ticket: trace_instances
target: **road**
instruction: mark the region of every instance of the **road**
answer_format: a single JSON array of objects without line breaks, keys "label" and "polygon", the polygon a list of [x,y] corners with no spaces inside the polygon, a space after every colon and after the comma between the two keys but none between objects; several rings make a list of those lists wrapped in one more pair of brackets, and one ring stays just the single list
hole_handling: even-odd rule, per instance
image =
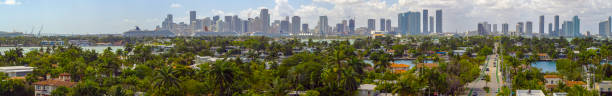
[{"label": "road", "polygon": [[[482,72],[480,77],[479,77],[474,81],[467,84],[466,87],[468,92],[464,96],[470,95],[483,96],[495,96],[500,88],[503,86],[502,74],[499,70],[500,61],[499,55],[494,51],[494,53],[494,54],[488,56],[484,65],[480,66],[481,72]],[[490,82],[487,83],[483,78],[484,78],[484,74],[486,74],[490,76]],[[490,90],[488,94],[483,88],[487,85],[490,89]],[[494,49],[497,49],[498,43],[496,43]],[[488,67],[489,71],[486,71]]]}]

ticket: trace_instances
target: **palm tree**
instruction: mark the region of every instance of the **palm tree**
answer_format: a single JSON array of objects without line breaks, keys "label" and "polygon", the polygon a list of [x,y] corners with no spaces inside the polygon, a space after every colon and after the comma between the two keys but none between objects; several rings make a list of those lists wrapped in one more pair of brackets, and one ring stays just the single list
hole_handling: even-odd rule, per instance
[{"label": "palm tree", "polygon": [[212,64],[211,64],[210,68],[207,73],[210,82],[216,90],[215,91],[215,95],[220,96],[232,95],[233,92],[232,92],[231,88],[235,81],[236,77],[237,74],[238,76],[237,69],[231,66],[235,65],[230,62],[220,61],[217,62]]},{"label": "palm tree", "polygon": [[[159,93],[160,91],[162,96],[165,92],[163,91],[166,91],[173,87],[180,89],[180,87],[181,87],[179,83],[180,81],[177,77],[173,76],[176,71],[171,67],[166,67],[159,70],[156,70],[156,75],[154,79],[155,81],[153,88],[154,87],[156,90],[157,88]],[[168,95],[167,93],[166,95]]]}]

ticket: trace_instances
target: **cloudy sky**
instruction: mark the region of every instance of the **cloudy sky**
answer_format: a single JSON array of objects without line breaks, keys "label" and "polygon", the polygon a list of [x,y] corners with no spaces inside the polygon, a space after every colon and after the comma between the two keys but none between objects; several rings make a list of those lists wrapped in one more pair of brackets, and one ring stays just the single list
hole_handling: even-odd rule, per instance
[{"label": "cloudy sky", "polygon": [[[44,26],[43,33],[74,34],[92,34],[121,33],[137,26],[147,29],[151,29],[160,24],[166,14],[174,14],[177,23],[188,21],[188,11],[192,10],[197,11],[199,19],[216,15],[237,15],[242,18],[257,17],[261,8],[269,8],[273,20],[282,19],[286,16],[301,16],[303,22],[313,25],[317,22],[319,16],[328,15],[330,26],[350,17],[354,17],[358,27],[364,27],[368,18],[378,19],[383,18],[391,19],[393,26],[397,25],[397,14],[409,11],[420,11],[424,9],[429,9],[430,16],[434,15],[434,10],[443,9],[444,30],[448,32],[475,30],[478,22],[488,21],[493,24],[509,23],[511,25],[521,22],[530,21],[534,22],[534,31],[538,30],[538,17],[544,14],[546,24],[551,23],[554,15],[559,15],[562,20],[570,20],[572,16],[578,16],[582,19],[581,32],[590,31],[597,34],[598,23],[612,15],[612,0],[0,0],[0,31],[15,31],[29,32],[33,29],[39,30],[40,26]],[[510,31],[514,30],[514,26],[510,26]]]}]

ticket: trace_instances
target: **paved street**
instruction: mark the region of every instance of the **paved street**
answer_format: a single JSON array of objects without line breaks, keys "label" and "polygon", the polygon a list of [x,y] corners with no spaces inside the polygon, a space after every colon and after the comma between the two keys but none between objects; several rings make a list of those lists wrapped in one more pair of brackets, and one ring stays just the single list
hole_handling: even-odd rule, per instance
[{"label": "paved street", "polygon": [[[486,64],[482,66],[480,66],[481,72],[482,72],[480,77],[476,80],[473,82],[467,84],[466,88],[469,89],[465,92],[469,94],[464,94],[464,96],[468,95],[485,96],[495,96],[497,93],[498,89],[499,89],[503,86],[502,73],[498,70],[500,62],[499,63],[500,58],[498,57],[499,55],[494,51],[494,54],[492,55],[487,56]],[[487,83],[483,78],[484,78],[484,74],[486,74],[490,76],[490,82]],[[490,88],[490,92],[488,93],[483,89],[486,85]],[[496,42],[494,50],[496,49],[498,44]],[[489,71],[486,71],[488,67]]]}]

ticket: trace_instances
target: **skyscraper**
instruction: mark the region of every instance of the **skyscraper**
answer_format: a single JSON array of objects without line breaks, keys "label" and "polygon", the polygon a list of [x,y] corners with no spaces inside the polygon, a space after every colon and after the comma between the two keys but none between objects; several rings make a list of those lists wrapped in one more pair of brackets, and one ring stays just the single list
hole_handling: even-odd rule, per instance
[{"label": "skyscraper", "polygon": [[290,22],[287,20],[282,20],[280,23],[280,32],[283,33],[290,33]]},{"label": "skyscraper", "polygon": [[539,25],[540,23],[539,28],[540,28],[539,31],[540,35],[543,35],[544,33],[545,27],[544,18],[545,18],[543,14],[542,16],[540,16],[539,20],[540,18],[539,22],[540,20]]},{"label": "skyscraper", "polygon": [[531,21],[527,21],[526,24],[526,34],[531,35],[533,35],[533,29],[532,31],[533,27],[533,23]]},{"label": "skyscraper", "polygon": [[560,32],[561,34],[559,27],[559,17],[560,16],[556,15],[554,17],[554,31],[552,35],[555,36],[560,36]]},{"label": "skyscraper", "polygon": [[391,20],[389,19],[387,19],[386,22],[385,26],[387,27],[385,29],[389,32],[393,31],[391,29]]},{"label": "skyscraper", "polygon": [[348,26],[349,28],[349,34],[354,34],[355,32],[355,20],[354,19],[350,19],[349,22]]},{"label": "skyscraper", "polygon": [[194,24],[196,21],[196,11],[191,11],[189,12],[190,18],[189,24],[192,25],[196,25]]},{"label": "skyscraper", "polygon": [[505,23],[503,23],[502,26],[502,33],[505,35],[507,35],[509,31],[509,24]]},{"label": "skyscraper", "polygon": [[345,24],[339,23],[337,24],[336,25],[336,31],[335,29],[336,33],[336,34],[340,34],[340,33],[344,32],[344,27],[343,29],[344,25]]},{"label": "skyscraper", "polygon": [[549,26],[549,32],[548,33],[549,35],[553,33],[554,29],[553,31],[553,24],[551,23],[550,22],[548,28]]},{"label": "skyscraper", "polygon": [[292,23],[291,21],[292,26],[291,29],[293,34],[301,33],[300,32],[301,18],[298,16],[293,16],[292,19]]},{"label": "skyscraper", "polygon": [[524,33],[524,23],[523,22],[519,22],[519,24],[518,22],[516,26],[516,30],[515,34],[512,35],[519,35]]},{"label": "skyscraper", "polygon": [[573,31],[572,35],[573,37],[580,36],[581,36],[580,31],[580,18],[579,20],[578,16],[574,16],[573,19],[572,24],[573,22]]},{"label": "skyscraper", "polygon": [[271,31],[269,29],[270,25],[270,14],[268,13],[268,9],[261,9],[260,13],[261,25],[262,28],[261,28],[264,33],[267,33]]},{"label": "skyscraper", "polygon": [[320,16],[319,19],[319,26],[318,24],[319,28],[319,33],[320,35],[324,35],[329,31],[326,29],[330,28],[327,26],[329,26],[328,24],[328,20],[327,16]]},{"label": "skyscraper", "polygon": [[381,18],[379,22],[380,22],[380,31],[386,31],[385,28],[386,28],[385,23],[386,25],[386,19],[382,18]]},{"label": "skyscraper", "polygon": [[604,37],[607,36],[608,36],[608,34],[610,26],[607,24],[610,24],[609,21],[603,21],[599,23],[599,35]]},{"label": "skyscraper", "polygon": [[487,35],[487,31],[486,28],[487,22],[480,22],[479,24],[478,22],[477,29],[478,35]]},{"label": "skyscraper", "polygon": [[402,35],[407,35],[408,29],[408,13],[399,13],[398,16],[398,32],[396,33],[400,33]]},{"label": "skyscraper", "polygon": [[434,33],[434,17],[430,16],[429,19],[429,32]]},{"label": "skyscraper", "polygon": [[368,25],[367,26],[368,30],[367,28],[368,33],[375,30],[375,21],[377,20],[373,19],[368,19]]},{"label": "skyscraper", "polygon": [[429,18],[428,14],[428,10],[426,9],[425,9],[421,12],[423,12],[423,15],[422,19],[423,17],[422,22],[423,23],[422,27],[423,25],[422,29],[424,34],[429,34],[429,32],[431,32],[428,28],[428,24],[429,26],[428,21],[428,16]]},{"label": "skyscraper", "polygon": [[410,33],[412,35],[417,35],[421,33],[422,32],[421,29],[421,24],[420,20],[421,20],[420,16],[421,16],[420,12],[408,12],[408,33]]},{"label": "skyscraper", "polygon": [[436,10],[436,32],[438,33],[442,33],[443,31],[443,27],[442,22],[443,24],[442,19],[442,10]]},{"label": "skyscraper", "polygon": [[609,16],[608,21],[609,25],[608,23],[608,35],[612,35],[612,16]]},{"label": "skyscraper", "polygon": [[493,26],[493,30],[490,32],[497,33],[498,32],[497,28],[497,24],[493,24],[492,28]]},{"label": "skyscraper", "polygon": [[232,16],[225,16],[224,19],[225,17],[225,21],[223,25],[223,32],[231,32],[233,28],[233,23],[232,25],[233,21],[232,22],[233,18]]},{"label": "skyscraper", "polygon": [[302,24],[302,32],[305,33],[309,33],[309,29],[308,26],[309,28],[308,24]]}]

